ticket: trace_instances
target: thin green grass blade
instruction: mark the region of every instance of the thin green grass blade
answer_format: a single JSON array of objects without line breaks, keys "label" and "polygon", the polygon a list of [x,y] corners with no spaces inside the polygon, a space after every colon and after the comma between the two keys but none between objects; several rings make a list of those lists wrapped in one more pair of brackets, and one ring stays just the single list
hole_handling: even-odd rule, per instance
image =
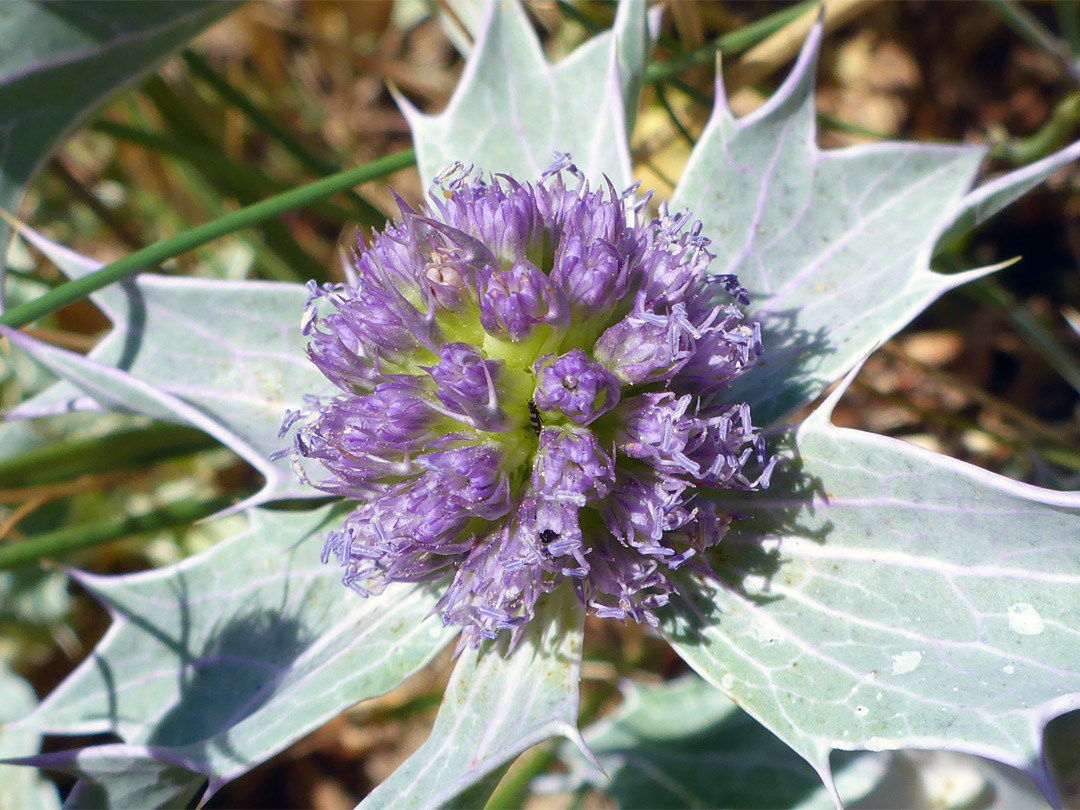
[{"label": "thin green grass blade", "polygon": [[0,317],[0,324],[14,328],[20,328],[71,303],[81,300],[93,292],[212,241],[320,200],[346,189],[382,178],[416,164],[415,151],[409,149],[297,188],[245,207],[233,213],[137,251],[89,275],[62,285],[34,300],[13,308]]},{"label": "thin green grass blade", "polygon": [[[224,147],[198,122],[198,117],[185,101],[159,76],[153,76],[144,84],[143,91],[157,110],[169,130],[175,132],[181,141],[192,143],[214,152],[224,153]],[[312,258],[283,223],[276,220],[267,220],[259,223],[259,229],[267,246],[277,257],[276,267],[273,272],[274,277],[281,279],[283,269],[286,281],[302,281],[310,277],[322,282],[328,280],[326,268]],[[189,171],[194,170],[211,182],[214,193],[223,198],[233,197],[242,204],[251,204],[263,191],[247,184],[248,174],[239,175],[231,171],[219,176],[212,165],[199,163],[190,166]]]},{"label": "thin green grass blade", "polygon": [[232,496],[224,496],[206,500],[186,500],[173,503],[143,515],[113,519],[99,523],[66,527],[15,543],[7,543],[0,546],[0,571],[32,563],[44,558],[62,557],[75,551],[107,544],[133,535],[147,533],[189,524],[204,519],[233,505],[237,499]]},{"label": "thin green grass blade", "polygon": [[218,442],[201,431],[183,426],[160,423],[144,428],[135,428],[109,434],[55,443],[30,450],[15,457],[0,459],[0,487],[41,485],[92,473],[100,474],[187,455],[219,446]]},{"label": "thin green grass blade", "polygon": [[677,55],[665,62],[650,64],[645,73],[646,82],[666,82],[693,67],[714,67],[717,52],[728,58],[735,56],[754,46],[819,4],[814,0],[808,0],[777,12],[759,21],[723,35],[712,42],[692,51]]},{"label": "thin green grass blade", "polygon": [[[181,55],[190,70],[220,96],[223,100],[243,113],[255,127],[276,141],[303,166],[317,175],[326,175],[341,171],[340,161],[334,162],[322,158],[308,150],[299,139],[267,114],[195,52],[185,48]],[[349,190],[344,193],[355,206],[358,213],[358,219],[365,224],[380,225],[386,222],[385,215],[353,190]]]}]

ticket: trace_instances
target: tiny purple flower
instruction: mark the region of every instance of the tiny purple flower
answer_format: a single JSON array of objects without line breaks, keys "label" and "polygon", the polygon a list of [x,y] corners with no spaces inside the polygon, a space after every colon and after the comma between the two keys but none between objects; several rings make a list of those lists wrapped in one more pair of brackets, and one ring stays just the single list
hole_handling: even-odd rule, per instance
[{"label": "tiny purple flower", "polygon": [[583,506],[590,500],[601,500],[609,494],[613,485],[614,468],[611,459],[600,447],[594,435],[589,431],[560,429],[548,427],[542,430],[532,472],[532,490],[544,500],[568,501]]},{"label": "tiny purple flower", "polygon": [[666,572],[687,564],[709,574],[708,549],[721,541],[732,518],[710,496],[718,490],[765,488],[774,465],[744,403],[724,404],[724,389],[755,363],[762,351],[759,327],[742,319],[746,293],[733,276],[708,276],[708,241],[687,213],[671,217],[664,206],[651,222],[636,192],[589,188],[564,155],[533,185],[502,177],[485,180],[458,166],[432,189],[430,211],[420,214],[399,201],[402,223],[390,226],[356,257],[356,286],[313,287],[304,320],[310,358],[342,393],[287,415],[283,429],[293,430],[293,456],[320,460],[328,476],[313,485],[359,504],[327,541],[324,559],[337,558],[346,584],[362,595],[379,594],[390,582],[446,581],[438,607],[444,623],[461,625],[465,645],[509,631],[513,642],[534,615],[537,601],[569,579],[586,609],[598,616],[655,624],[674,587]]},{"label": "tiny purple flower", "polygon": [[580,349],[574,349],[559,358],[545,357],[538,360],[534,370],[537,381],[534,402],[540,411],[559,411],[578,424],[587,425],[613,408],[619,402],[621,387],[619,379],[605,368],[592,360]]},{"label": "tiny purple flower", "polygon": [[496,382],[502,377],[504,365],[501,361],[489,360],[473,346],[455,343],[442,346],[438,364],[433,367],[421,367],[436,383],[437,398],[444,408],[442,412],[462,423],[485,432],[505,432],[512,427],[510,419],[500,405]]},{"label": "tiny purple flower", "polygon": [[495,269],[489,266],[482,274],[479,283],[480,296],[479,305],[481,324],[488,333],[515,342],[519,342],[532,335],[541,324],[556,331],[560,340],[570,323],[570,312],[565,293],[547,274],[527,261],[518,261],[508,270]]}]

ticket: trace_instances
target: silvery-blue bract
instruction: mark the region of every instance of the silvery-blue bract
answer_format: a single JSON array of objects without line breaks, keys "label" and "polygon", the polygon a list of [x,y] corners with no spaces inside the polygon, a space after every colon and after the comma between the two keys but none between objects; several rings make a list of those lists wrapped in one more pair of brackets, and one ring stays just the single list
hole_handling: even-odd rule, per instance
[{"label": "silvery-blue bract", "polygon": [[[632,614],[642,603],[619,597],[627,577],[577,574],[585,537],[630,538],[615,510],[620,464],[646,471],[669,463],[672,436],[640,442],[641,459],[596,440],[605,420],[646,418],[649,407],[676,409],[707,386],[713,358],[694,337],[694,355],[670,378],[647,383],[649,359],[632,351],[649,324],[621,326],[636,303],[587,338],[573,338],[572,306],[607,306],[589,284],[554,289],[542,245],[517,257],[523,238],[451,222],[436,209],[402,216],[400,249],[428,251],[430,289],[413,279],[416,312],[435,321],[380,331],[350,315],[364,288],[317,292],[307,337],[296,322],[311,294],[300,285],[219,282],[148,274],[93,296],[115,327],[85,358],[7,330],[3,333],[63,379],[14,412],[26,418],[67,410],[118,410],[200,427],[240,454],[265,475],[266,486],[242,511],[248,527],[209,551],[168,568],[122,577],[76,576],[112,612],[114,624],[90,657],[26,718],[5,727],[4,735],[115,733],[121,741],[26,759],[79,774],[76,797],[117,806],[186,804],[208,778],[207,795],[361,700],[387,692],[429,662],[466,624],[474,638],[510,626],[497,640],[463,648],[430,737],[363,805],[429,807],[480,800],[518,753],[557,734],[576,741],[585,601]],[[693,549],[714,574],[663,567],[670,603],[650,608],[660,633],[705,681],[648,690],[608,724],[586,733],[618,794],[654,804],[813,806],[868,794],[888,781],[890,760],[833,753],[934,749],[980,755],[1023,771],[993,785],[1000,796],[1020,779],[1057,798],[1043,759],[1043,730],[1080,704],[1080,498],[1016,483],[901,442],[830,425],[836,393],[795,430],[785,423],[942,294],[995,268],[946,275],[934,271],[935,255],[1080,153],[1077,145],[971,191],[984,151],[977,147],[887,143],[823,152],[816,146],[811,85],[821,28],[813,30],[790,76],[762,109],[737,120],[718,87],[716,107],[673,196],[671,212],[692,211],[714,257],[701,276],[736,276],[750,300],[728,331],[760,323],[762,356],[733,354],[741,370],[708,406],[747,406],[782,459],[766,489],[712,487],[714,515],[736,515],[720,543]],[[425,186],[449,163],[474,164],[485,185],[464,184],[464,194],[516,194],[510,177],[536,199],[553,152],[568,153],[602,205],[634,207],[620,193],[633,185],[628,142],[650,45],[644,3],[621,3],[614,28],[552,67],[517,3],[489,3],[459,87],[443,115],[426,117],[406,105]],[[522,492],[549,487],[546,464],[534,483],[530,461],[550,452],[557,461],[550,485],[571,495],[536,533],[572,537],[559,561],[531,558],[545,594],[504,604],[484,584],[515,573],[503,563],[489,580],[469,575],[471,527],[435,537],[431,558],[346,527],[367,519],[379,499],[423,498],[426,476],[468,476],[493,511],[474,520],[510,527],[526,497],[504,499],[499,476],[516,469]],[[317,442],[381,396],[408,415],[386,462],[424,431],[470,437],[393,485]],[[304,410],[312,444],[294,458],[309,481],[328,481],[356,503],[301,512],[255,508],[274,500],[325,497],[294,475],[277,434],[283,412]],[[339,364],[324,336],[345,325],[371,330],[348,347],[378,346],[388,365]],[[319,562],[327,535],[357,573],[382,576],[383,593],[363,599],[342,587],[340,568]],[[472,245],[472,237],[497,259],[473,286],[457,287],[458,262]],[[73,278],[97,266],[29,232],[28,237]],[[493,333],[535,355],[511,361],[477,350]],[[695,489],[708,460],[687,454],[674,476]],[[450,564],[439,581],[411,583],[393,575],[415,562],[425,579],[444,558]],[[439,310],[469,313],[467,337],[445,332]],[[594,465],[564,486],[561,459],[574,453]],[[594,396],[579,396],[559,381],[579,373]],[[499,260],[501,238],[517,240],[509,267]],[[580,778],[604,785],[600,770],[578,762]],[[723,694],[772,733],[760,736]],[[713,418],[689,403],[678,418]],[[413,413],[414,395],[441,409]],[[747,772],[747,750],[766,772]],[[344,465],[329,480],[322,461]]]}]

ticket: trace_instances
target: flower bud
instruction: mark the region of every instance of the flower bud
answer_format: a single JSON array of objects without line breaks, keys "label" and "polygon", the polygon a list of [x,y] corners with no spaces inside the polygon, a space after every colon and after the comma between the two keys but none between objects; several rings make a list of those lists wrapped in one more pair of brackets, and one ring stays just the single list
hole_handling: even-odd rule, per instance
[{"label": "flower bud", "polygon": [[619,379],[604,367],[588,358],[584,351],[575,349],[558,358],[547,357],[539,359],[536,370],[537,385],[533,400],[540,411],[558,411],[580,425],[587,425],[614,407],[618,403],[621,390]]}]

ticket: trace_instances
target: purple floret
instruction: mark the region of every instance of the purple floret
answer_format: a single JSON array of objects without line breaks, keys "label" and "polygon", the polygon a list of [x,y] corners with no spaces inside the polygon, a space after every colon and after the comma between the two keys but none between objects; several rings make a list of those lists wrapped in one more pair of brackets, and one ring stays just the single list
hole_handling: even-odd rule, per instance
[{"label": "purple floret", "polygon": [[618,377],[591,359],[580,349],[574,349],[559,358],[545,357],[540,359],[534,367],[534,373],[537,380],[534,401],[540,411],[559,411],[578,424],[587,425],[615,407],[620,399],[621,385]]},{"label": "purple floret", "polygon": [[586,609],[597,616],[655,624],[674,587],[667,572],[687,564],[709,573],[707,550],[721,541],[732,518],[710,496],[718,490],[765,488],[774,465],[744,403],[723,404],[726,388],[756,362],[762,351],[759,326],[745,322],[739,307],[748,296],[733,276],[708,276],[709,242],[689,214],[648,216],[636,190],[591,189],[564,155],[536,183],[528,185],[503,176],[484,179],[461,167],[451,168],[432,191],[430,209],[421,214],[399,201],[402,217],[356,255],[356,285],[313,287],[303,323],[311,360],[342,392],[287,415],[282,429],[293,432],[293,456],[318,459],[328,475],[312,485],[356,503],[356,508],[328,538],[323,558],[342,565],[345,584],[364,596],[381,593],[390,582],[444,581],[438,608],[445,624],[460,624],[466,645],[510,631],[513,640],[533,617],[538,600],[569,579]]}]

